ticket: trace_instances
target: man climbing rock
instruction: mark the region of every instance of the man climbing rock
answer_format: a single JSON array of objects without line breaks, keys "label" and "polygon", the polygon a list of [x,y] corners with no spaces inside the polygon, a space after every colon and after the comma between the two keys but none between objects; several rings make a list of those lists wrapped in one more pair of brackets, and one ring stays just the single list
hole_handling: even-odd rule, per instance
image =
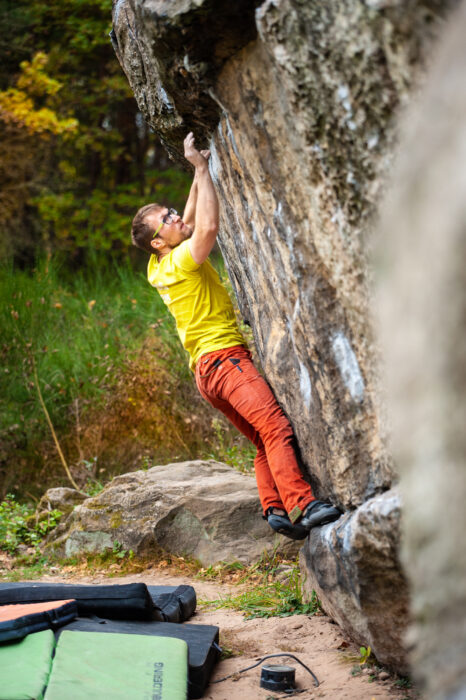
[{"label": "man climbing rock", "polygon": [[231,301],[216,272],[207,259],[216,241],[219,222],[218,200],[208,167],[209,152],[195,149],[193,133],[189,133],[184,142],[185,157],[195,168],[195,174],[183,217],[173,210],[154,203],[142,207],[135,216],[132,225],[132,242],[151,255],[148,266],[148,281],[156,288],[175,319],[181,342],[190,355],[190,367],[195,373],[197,386],[202,396],[225,415],[258,448],[254,463],[259,495],[265,517],[272,529],[292,539],[304,539],[311,528],[336,520],[341,514],[334,506],[315,499],[310,487],[301,474],[292,444],[293,438],[292,428],[275,399],[269,386],[254,365],[237,325]]}]

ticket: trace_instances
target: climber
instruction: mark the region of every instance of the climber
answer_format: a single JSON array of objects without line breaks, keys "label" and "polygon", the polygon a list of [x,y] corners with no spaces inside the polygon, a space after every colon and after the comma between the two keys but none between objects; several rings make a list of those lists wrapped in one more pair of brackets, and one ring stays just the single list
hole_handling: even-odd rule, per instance
[{"label": "climber", "polygon": [[189,133],[184,141],[185,158],[195,167],[195,175],[182,218],[176,211],[154,203],[142,207],[132,221],[132,243],[151,255],[148,266],[148,280],[157,290],[175,319],[181,342],[190,355],[190,367],[195,373],[197,386],[202,396],[229,419],[258,448],[254,463],[259,495],[264,515],[272,529],[292,539],[304,539],[311,528],[336,520],[342,514],[334,506],[315,499],[310,487],[301,474],[293,447],[293,433],[290,424],[276,401],[268,384],[256,369],[237,325],[231,301],[216,272],[207,259],[216,241],[219,222],[218,200],[208,167],[209,152],[195,149],[193,133]]}]

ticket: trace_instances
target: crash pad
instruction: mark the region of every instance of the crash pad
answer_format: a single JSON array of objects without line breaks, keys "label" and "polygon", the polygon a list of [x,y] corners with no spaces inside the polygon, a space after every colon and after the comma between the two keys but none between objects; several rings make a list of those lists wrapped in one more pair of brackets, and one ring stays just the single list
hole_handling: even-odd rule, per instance
[{"label": "crash pad", "polygon": [[48,679],[52,663],[52,656],[55,640],[52,630],[49,629],[31,634],[18,641],[0,644],[0,700],[42,700],[44,689]]},{"label": "crash pad", "polygon": [[0,605],[0,642],[22,639],[26,635],[48,629],[54,629],[71,621],[77,617],[77,605],[75,600],[62,600],[28,604]]},{"label": "crash pad", "polygon": [[0,605],[19,603],[28,603],[72,598],[77,601],[79,616],[97,615],[104,618],[135,620],[156,620],[168,622],[182,622],[190,618],[196,609],[196,594],[194,588],[188,585],[172,586],[147,586],[143,583],[103,585],[99,584],[75,584],[39,582],[0,583]]},{"label": "crash pad", "polygon": [[106,697],[115,700],[183,700],[187,697],[187,643],[179,639],[141,635],[83,632],[64,630],[58,640],[52,670],[44,700],[101,700]]},{"label": "crash pad", "polygon": [[193,699],[202,697],[210,679],[214,666],[220,659],[219,634],[219,628],[215,626],[185,623],[181,624],[158,622],[135,622],[98,619],[79,618],[55,632],[57,638],[66,631],[84,631],[100,633],[112,633],[135,634],[182,639],[188,644],[188,697]]}]

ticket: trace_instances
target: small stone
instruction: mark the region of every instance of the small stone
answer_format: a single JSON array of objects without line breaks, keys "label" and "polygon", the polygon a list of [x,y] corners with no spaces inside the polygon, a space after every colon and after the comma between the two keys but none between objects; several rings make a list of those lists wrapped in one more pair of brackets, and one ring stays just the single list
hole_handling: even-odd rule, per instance
[{"label": "small stone", "polygon": [[390,674],[388,673],[389,672],[383,671],[378,674],[378,679],[382,681],[387,680],[390,678]]}]

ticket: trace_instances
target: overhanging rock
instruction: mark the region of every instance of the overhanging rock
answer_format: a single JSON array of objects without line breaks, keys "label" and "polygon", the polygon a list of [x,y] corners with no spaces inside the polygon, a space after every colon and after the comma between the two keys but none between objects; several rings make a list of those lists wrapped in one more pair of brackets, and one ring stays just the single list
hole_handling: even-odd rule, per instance
[{"label": "overhanging rock", "polygon": [[[220,197],[221,221],[220,243],[244,319],[251,324],[264,372],[294,428],[304,465],[316,494],[350,512],[375,498],[371,517],[377,519],[377,496],[391,487],[394,475],[379,424],[377,359],[370,319],[370,298],[366,260],[367,235],[392,158],[398,112],[420,80],[437,33],[454,2],[366,0],[324,3],[319,0],[271,0],[229,3],[210,0],[120,0],[114,4],[114,45],[142,112],[174,158],[181,159],[183,136],[193,129],[200,147],[211,147],[210,169]],[[394,599],[407,600],[402,581],[384,606],[392,606]],[[351,576],[357,580],[362,562],[356,558]],[[370,633],[364,606],[357,614]],[[383,659],[383,630],[376,648]],[[395,546],[388,551],[397,568]]]}]

